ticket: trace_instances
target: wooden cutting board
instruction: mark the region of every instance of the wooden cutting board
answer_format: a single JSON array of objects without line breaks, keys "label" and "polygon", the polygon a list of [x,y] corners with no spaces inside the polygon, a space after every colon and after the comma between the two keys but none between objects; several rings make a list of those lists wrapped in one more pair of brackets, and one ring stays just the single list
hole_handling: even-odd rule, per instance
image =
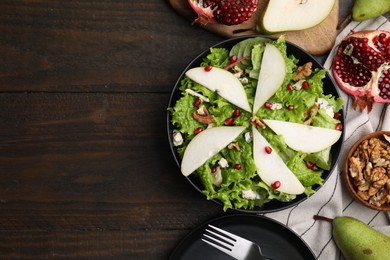
[{"label": "wooden cutting board", "polygon": [[[322,55],[330,51],[334,44],[337,34],[337,30],[339,10],[339,2],[337,0],[329,16],[322,22],[316,26],[305,30],[297,31],[284,32],[287,40],[296,44],[304,49],[313,55]],[[209,31],[217,34],[223,37],[229,38],[234,37],[248,35],[261,34],[254,29],[268,3],[268,0],[259,0],[258,7],[256,11],[249,20],[239,25],[229,26],[217,24],[207,24],[204,28]],[[168,0],[170,4],[178,13],[186,18],[190,21],[194,21],[197,16],[188,3],[187,0]],[[281,34],[274,34],[275,37]]]}]

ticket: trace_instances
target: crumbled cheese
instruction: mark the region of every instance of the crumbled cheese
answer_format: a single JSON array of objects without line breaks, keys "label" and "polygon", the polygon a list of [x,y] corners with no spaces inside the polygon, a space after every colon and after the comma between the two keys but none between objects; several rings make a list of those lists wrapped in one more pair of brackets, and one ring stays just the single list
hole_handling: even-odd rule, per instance
[{"label": "crumbled cheese", "polygon": [[244,85],[248,84],[249,82],[248,78],[244,77],[243,78],[239,78],[239,81]]},{"label": "crumbled cheese", "polygon": [[282,104],[278,103],[272,103],[272,105],[270,109],[273,110],[278,110],[282,108],[283,107]]},{"label": "crumbled cheese", "polygon": [[183,139],[182,135],[178,130],[174,130],[173,133],[173,145],[175,146],[179,146],[183,143]]},{"label": "crumbled cheese", "polygon": [[197,98],[201,99],[204,102],[210,102],[210,100],[206,97],[190,89],[187,89],[184,91],[193,96],[199,97]]},{"label": "crumbled cheese", "polygon": [[242,192],[242,196],[243,198],[251,200],[260,199],[260,195],[251,189],[247,190],[243,190]]},{"label": "crumbled cheese", "polygon": [[221,168],[225,168],[229,167],[229,165],[226,159],[225,158],[221,158],[218,162],[218,164],[219,164]]},{"label": "crumbled cheese", "polygon": [[246,132],[244,135],[245,140],[247,143],[251,143],[253,139],[252,138],[252,133],[250,132]]},{"label": "crumbled cheese", "polygon": [[306,80],[302,79],[298,81],[292,85],[293,89],[296,90],[300,90],[302,87],[302,83]]},{"label": "crumbled cheese", "polygon": [[329,116],[333,118],[334,116],[334,114],[333,110],[334,106],[333,105],[329,105],[329,103],[324,99],[323,98],[319,98],[317,102],[319,107],[319,109],[323,108]]}]

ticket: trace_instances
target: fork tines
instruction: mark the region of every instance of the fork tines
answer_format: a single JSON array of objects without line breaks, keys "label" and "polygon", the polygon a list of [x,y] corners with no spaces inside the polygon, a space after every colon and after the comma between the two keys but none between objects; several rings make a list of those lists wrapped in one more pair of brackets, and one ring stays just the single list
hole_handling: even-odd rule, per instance
[{"label": "fork tines", "polygon": [[234,244],[237,240],[235,237],[235,235],[230,233],[211,225],[207,226],[211,229],[205,229],[205,234],[204,232],[203,237],[201,240],[214,247],[215,247],[224,252],[230,252],[234,246]]}]

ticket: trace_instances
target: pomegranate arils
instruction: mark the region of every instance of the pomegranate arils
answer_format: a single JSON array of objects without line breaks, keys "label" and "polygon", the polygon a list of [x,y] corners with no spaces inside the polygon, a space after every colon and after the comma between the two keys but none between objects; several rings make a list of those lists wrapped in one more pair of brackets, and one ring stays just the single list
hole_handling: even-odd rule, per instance
[{"label": "pomegranate arils", "polygon": [[306,90],[310,89],[309,88],[309,83],[307,81],[303,81],[302,84],[302,88]]},{"label": "pomegranate arils", "polygon": [[208,65],[204,67],[204,70],[207,72],[211,71],[212,67],[211,65]]},{"label": "pomegranate arils", "polygon": [[196,98],[193,104],[194,107],[198,107],[201,103],[202,102],[201,99],[197,98],[197,100]]},{"label": "pomegranate arils", "polygon": [[204,26],[209,23],[218,23],[226,25],[235,25],[240,24],[244,22],[250,18],[257,8],[258,0],[187,0],[193,10],[198,14],[198,18],[194,21],[199,23]]},{"label": "pomegranate arils", "polygon": [[212,173],[216,173],[217,169],[217,166],[211,166],[211,171]]},{"label": "pomegranate arils", "polygon": [[267,102],[264,104],[265,108],[271,109],[272,107],[272,103],[268,102]]},{"label": "pomegranate arils", "polygon": [[390,88],[389,84],[390,76],[388,75],[390,67],[390,32],[377,30],[378,31],[368,31],[354,32],[346,37],[340,44],[333,60],[332,69],[333,73],[338,84],[345,92],[353,96],[355,100],[353,104],[355,110],[358,106],[362,112],[367,107],[369,113],[372,109],[372,105],[376,102],[390,102]]},{"label": "pomegranate arils", "polygon": [[194,130],[194,134],[196,135],[203,131],[203,128],[201,127],[199,127]]},{"label": "pomegranate arils", "polygon": [[280,181],[276,181],[271,185],[273,189],[278,189],[281,185]]},{"label": "pomegranate arils", "polygon": [[269,146],[265,146],[265,148],[264,149],[267,154],[271,154],[272,152],[272,148]]},{"label": "pomegranate arils", "polygon": [[238,170],[242,169],[241,168],[241,165],[239,164],[235,164],[234,168]]},{"label": "pomegranate arils", "polygon": [[233,117],[237,118],[238,117],[239,117],[241,113],[240,109],[235,109],[233,113]]},{"label": "pomegranate arils", "polygon": [[232,125],[233,125],[234,121],[234,119],[232,118],[228,118],[225,120],[225,124],[229,126]]},{"label": "pomegranate arils", "polygon": [[234,63],[237,62],[238,58],[237,55],[234,55],[230,57],[229,58],[230,63]]}]

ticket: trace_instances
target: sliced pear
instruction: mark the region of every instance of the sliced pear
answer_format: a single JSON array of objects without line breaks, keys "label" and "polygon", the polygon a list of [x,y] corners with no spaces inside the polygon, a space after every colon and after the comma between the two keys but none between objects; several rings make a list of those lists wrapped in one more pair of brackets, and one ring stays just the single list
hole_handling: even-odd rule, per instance
[{"label": "sliced pear", "polygon": [[274,150],[269,154],[264,149],[268,146],[272,148],[268,142],[259,132],[255,127],[252,127],[253,141],[253,155],[254,160],[257,170],[259,176],[267,185],[272,186],[276,181],[280,181],[280,187],[277,188],[278,191],[290,194],[302,194],[305,189],[304,187],[297,178],[291,170],[289,169],[281,158]]},{"label": "sliced pear", "polygon": [[262,31],[266,33],[271,33],[290,31],[302,30],[310,28],[322,22],[329,15],[332,10],[336,0],[273,0],[268,3],[260,24]]},{"label": "sliced pear", "polygon": [[253,114],[255,114],[258,110],[280,87],[284,80],[286,73],[286,66],[285,61],[282,55],[278,49],[274,45],[270,44],[266,44],[261,65],[261,69],[259,75],[255,97],[253,108]]},{"label": "sliced pear", "polygon": [[220,96],[224,98],[231,103],[249,112],[251,112],[250,106],[247,100],[247,97],[244,89],[240,81],[231,73],[225,70],[219,68],[213,67],[210,71],[206,71],[204,67],[197,67],[191,69],[186,72],[186,76],[198,83],[213,91],[217,91]]},{"label": "sliced pear", "polygon": [[220,126],[207,129],[201,132],[193,138],[186,148],[183,157],[181,164],[181,170],[183,175],[186,176],[190,175],[192,173],[209,159],[220,151],[237,138],[240,133],[244,131],[245,127],[243,126]]},{"label": "sliced pear", "polygon": [[342,133],[341,131],[331,129],[312,126],[296,123],[274,120],[264,119],[263,122],[269,127],[277,134],[283,136],[284,140],[289,147],[297,151],[301,151],[305,153],[313,153],[318,152],[327,148],[333,145],[340,137]]}]

